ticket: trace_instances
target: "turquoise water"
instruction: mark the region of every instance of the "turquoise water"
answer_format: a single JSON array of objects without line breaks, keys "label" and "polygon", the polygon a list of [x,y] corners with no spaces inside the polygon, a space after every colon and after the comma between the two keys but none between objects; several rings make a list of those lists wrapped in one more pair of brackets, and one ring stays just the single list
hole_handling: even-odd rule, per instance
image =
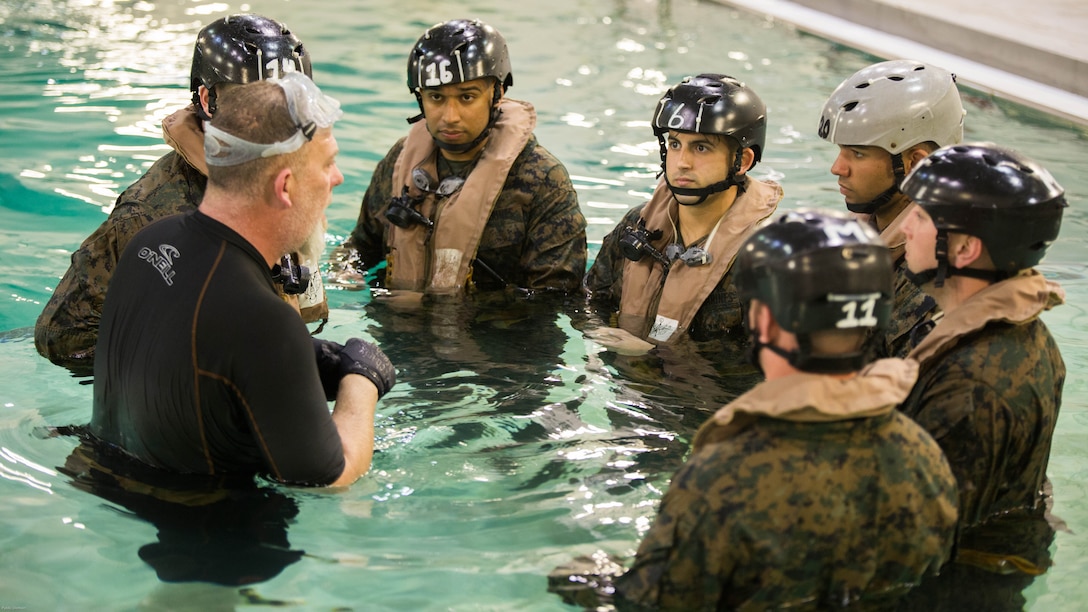
[{"label": "turquoise water", "polygon": [[[244,608],[256,604],[234,589],[198,583],[167,584],[138,556],[142,548],[163,538],[156,527],[75,486],[60,471],[76,443],[40,435],[43,426],[87,422],[92,390],[36,355],[30,329],[79,242],[99,224],[114,198],[166,150],[159,137],[160,119],[185,103],[192,41],[201,25],[228,12],[250,10],[283,19],[304,39],[315,59],[315,79],[344,104],[345,118],[336,125],[345,180],[328,211],[330,248],[350,232],[372,169],[417,110],[402,78],[408,49],[427,25],[450,18],[476,16],[500,28],[512,48],[514,96],[532,101],[539,112],[538,138],[569,167],[589,223],[591,250],[629,207],[642,202],[654,187],[659,151],[647,121],[663,89],[688,74],[719,70],[746,80],[769,103],[770,141],[755,174],[782,182],[786,207],[841,204],[830,168],[834,148],[815,137],[816,117],[827,94],[846,76],[876,59],[716,3],[560,0],[546,3],[343,0],[239,3],[38,1],[0,3],[0,295],[0,605],[44,609]],[[335,291],[326,338],[359,335],[379,340],[399,367],[402,381],[379,407],[377,452],[371,474],[343,494],[276,489],[298,508],[285,530],[290,549],[307,553],[247,594],[300,609],[421,610],[558,610],[566,607],[545,591],[547,572],[575,556],[600,550],[624,557],[632,554],[696,426],[716,407],[711,389],[670,360],[631,362],[613,357],[575,330],[569,318],[526,306],[510,308],[500,317],[440,309],[415,317],[370,304],[366,292]],[[1088,193],[1086,132],[1043,115],[967,90],[967,137],[1011,145],[1043,162],[1067,189],[1072,208],[1042,270],[1065,285],[1070,303],[1045,315],[1068,362],[1069,376],[1050,465],[1056,512],[1070,527],[1054,540],[1055,566],[1026,592],[1032,610],[1079,609],[1087,593],[1088,551],[1082,534],[1088,532],[1088,390],[1081,375],[1088,355],[1084,231]]]}]

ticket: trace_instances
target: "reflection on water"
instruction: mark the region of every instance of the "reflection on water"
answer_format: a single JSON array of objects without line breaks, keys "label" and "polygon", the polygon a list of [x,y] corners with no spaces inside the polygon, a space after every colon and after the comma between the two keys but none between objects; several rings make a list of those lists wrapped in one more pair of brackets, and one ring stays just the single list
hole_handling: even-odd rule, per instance
[{"label": "reflection on water", "polygon": [[[73,438],[35,438],[35,428],[88,421],[91,391],[36,355],[28,332],[79,242],[98,226],[118,191],[133,182],[164,152],[157,123],[185,102],[191,46],[200,25],[243,7],[283,19],[302,37],[314,58],[315,78],[346,110],[336,129],[345,180],[328,211],[330,250],[349,233],[372,170],[418,110],[403,81],[408,48],[428,25],[454,17],[477,16],[500,28],[511,46],[514,80],[510,96],[531,101],[539,113],[537,136],[569,168],[587,219],[591,255],[626,210],[645,201],[656,182],[659,149],[647,123],[662,88],[688,74],[725,71],[747,81],[769,105],[768,147],[755,173],[784,185],[783,207],[842,206],[830,169],[836,151],[814,133],[823,98],[844,78],[875,59],[756,17],[697,0],[557,0],[546,5],[475,0],[451,6],[437,0],[328,0],[318,5],[284,0],[227,3],[61,0],[0,2],[0,260],[6,273],[0,277],[0,430],[0,569],[6,577],[2,604],[44,608],[129,609],[154,602],[202,602],[216,592],[166,580],[231,568],[183,566],[176,560],[213,551],[177,531],[171,506],[139,504],[110,488],[82,491],[85,469],[54,470],[78,454]],[[229,589],[228,605],[286,602],[309,608],[565,610],[558,597],[545,592],[548,572],[580,555],[631,556],[698,424],[745,385],[730,367],[744,358],[724,344],[683,345],[641,356],[616,355],[582,333],[589,315],[581,303],[543,303],[496,295],[463,305],[437,304],[421,312],[357,291],[330,291],[331,319],[322,336],[336,341],[359,335],[377,340],[398,367],[400,382],[379,406],[373,472],[346,492],[332,494],[258,487],[234,516],[267,517],[262,527],[246,521],[226,526],[247,541],[238,551],[276,552],[278,566],[245,573],[268,578],[245,593]],[[1067,189],[1072,206],[1043,271],[1064,284],[1070,303],[1045,314],[1071,371],[1050,464],[1056,514],[1069,524],[1046,549],[1056,564],[1023,593],[1029,609],[1075,609],[1088,592],[1080,577],[1088,568],[1088,552],[1074,534],[1088,529],[1087,387],[1076,375],[1088,361],[1084,232],[1088,189],[1086,131],[974,92],[966,92],[967,138],[1007,144],[1042,162]],[[1017,597],[1021,586],[1000,578]]]}]

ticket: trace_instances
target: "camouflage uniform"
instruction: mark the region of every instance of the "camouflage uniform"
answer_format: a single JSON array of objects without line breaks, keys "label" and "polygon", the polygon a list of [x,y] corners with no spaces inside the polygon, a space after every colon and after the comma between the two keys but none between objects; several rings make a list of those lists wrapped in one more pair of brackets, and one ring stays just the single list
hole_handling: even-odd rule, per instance
[{"label": "camouflage uniform", "polygon": [[[743,305],[732,282],[731,270],[722,279],[702,304],[689,327],[689,334],[693,340],[702,341],[722,339],[733,344],[747,346],[748,342],[747,331],[743,324]],[[601,303],[613,310],[618,309],[623,287],[623,271],[627,260],[622,253],[619,242],[626,226],[635,227],[646,205],[639,205],[628,212],[612,231],[604,239],[600,250],[585,277],[585,287],[591,294],[593,301]]]},{"label": "camouflage uniform", "polygon": [[1042,511],[1043,485],[1066,372],[1057,344],[1037,314],[1063,300],[1063,291],[1034,271],[989,286],[943,316],[929,336],[910,353],[921,364],[919,381],[900,409],[930,432],[944,450],[960,485],[960,514],[963,527],[975,526],[996,518]]},{"label": "camouflage uniform", "polygon": [[77,375],[92,374],[96,339],[107,287],[119,256],[133,236],[146,225],[159,218],[195,209],[203,197],[207,179],[174,150],[155,162],[145,175],[121,194],[108,218],[81,245],[71,258],[71,264],[36,322],[35,343],[39,353],[54,363],[67,368]]},{"label": "camouflage uniform", "polygon": [[934,300],[906,276],[905,239],[901,227],[914,203],[901,193],[895,196],[887,206],[891,210],[900,209],[887,224],[882,224],[876,215],[855,215],[876,229],[891,251],[895,269],[894,301],[891,319],[888,327],[874,336],[870,342],[876,357],[906,357],[912,347],[924,337],[925,332],[932,328],[928,324],[939,311]]},{"label": "camouflage uniform", "polygon": [[[481,268],[481,261],[511,286],[539,290],[550,289],[568,292],[579,290],[586,266],[587,252],[585,233],[586,221],[579,208],[577,196],[565,167],[531,135],[529,141],[514,162],[483,231],[473,267],[472,279],[477,289],[495,289],[504,287],[491,273]],[[404,145],[403,137],[391,149],[375,169],[369,186],[364,195],[357,223],[349,239],[342,248],[350,262],[365,271],[384,261],[387,253],[386,232],[389,223],[384,214],[392,198],[394,167]],[[439,175],[438,182],[447,176]]]},{"label": "camouflage uniform", "polygon": [[909,361],[891,359],[875,362],[856,377],[845,379],[802,373],[767,381],[720,410],[696,435],[691,457],[673,478],[654,523],[641,544],[632,567],[615,581],[617,607],[692,610],[791,608],[806,609],[887,604],[944,563],[950,554],[955,526],[956,483],[939,447],[926,432],[893,408],[908,394],[918,369]]}]

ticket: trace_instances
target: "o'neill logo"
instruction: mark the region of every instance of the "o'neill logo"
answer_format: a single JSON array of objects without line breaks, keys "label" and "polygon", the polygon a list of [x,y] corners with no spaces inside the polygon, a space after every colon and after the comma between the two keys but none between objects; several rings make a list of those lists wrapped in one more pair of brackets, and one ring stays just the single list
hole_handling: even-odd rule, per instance
[{"label": "o'neill logo", "polygon": [[180,257],[180,252],[173,246],[166,244],[161,244],[158,252],[153,251],[147,247],[141,248],[138,253],[138,257],[150,263],[160,274],[168,286],[172,286],[175,273],[172,269],[173,259]]}]

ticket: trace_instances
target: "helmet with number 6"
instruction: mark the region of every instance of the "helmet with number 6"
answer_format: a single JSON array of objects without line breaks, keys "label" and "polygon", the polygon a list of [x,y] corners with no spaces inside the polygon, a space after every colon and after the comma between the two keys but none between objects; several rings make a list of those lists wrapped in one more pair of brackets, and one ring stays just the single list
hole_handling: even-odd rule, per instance
[{"label": "helmet with number 6", "polygon": [[701,197],[695,204],[702,203],[710,195],[744,183],[743,178],[738,179],[744,149],[751,149],[754,155],[753,166],[760,161],[766,138],[767,120],[766,106],[756,93],[742,82],[728,75],[706,73],[684,79],[665,93],[656,106],[652,121],[652,128],[659,141],[662,171],[665,170],[668,150],[666,138],[670,130],[723,136],[734,141],[736,149],[732,165],[723,181],[699,189],[679,188],[667,183],[670,190],[676,195]]},{"label": "helmet with number 6", "polygon": [[[718,74],[701,74],[694,77],[688,77],[667,91],[659,101],[653,115],[652,125],[655,134],[662,140],[669,130],[721,135],[729,137],[738,143],[740,149],[752,147],[756,162],[760,161],[766,138],[767,118],[765,104],[751,88],[731,76]],[[661,156],[664,163],[665,148]]]},{"label": "helmet with number 6", "polygon": [[[779,326],[798,337],[800,350],[784,356],[798,369],[816,372],[846,372],[858,369],[866,362],[861,352],[835,356],[813,356],[808,336],[814,332],[837,330],[884,328],[890,320],[893,297],[893,269],[890,252],[875,230],[845,213],[801,209],[785,213],[758,230],[743,243],[734,264],[735,284],[742,301],[756,299],[768,306]],[[776,348],[760,344],[756,338],[757,347]]]},{"label": "helmet with number 6", "polygon": [[484,77],[494,77],[505,91],[513,82],[510,59],[505,39],[497,30],[479,20],[457,19],[434,25],[421,36],[411,51],[408,63],[407,82],[409,90],[418,96],[421,88],[465,82]]},{"label": "helmet with number 6", "polygon": [[299,38],[282,23],[260,15],[242,14],[224,17],[209,24],[198,32],[191,69],[190,87],[195,105],[200,109],[199,88],[202,85],[213,93],[211,105],[214,114],[214,86],[222,82],[242,84],[279,76],[287,72],[301,72],[312,78],[312,69],[310,57]]}]

